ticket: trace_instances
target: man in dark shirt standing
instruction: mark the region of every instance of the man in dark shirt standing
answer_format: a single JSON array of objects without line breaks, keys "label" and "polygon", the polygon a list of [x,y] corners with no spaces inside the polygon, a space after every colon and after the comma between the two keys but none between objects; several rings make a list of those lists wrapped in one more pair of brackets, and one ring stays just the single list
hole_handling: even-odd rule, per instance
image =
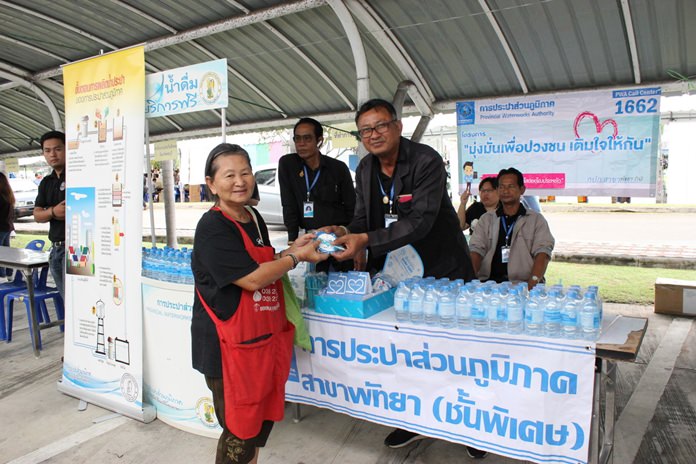
[{"label": "man in dark shirt standing", "polygon": [[[339,260],[353,258],[369,247],[368,271],[381,271],[387,253],[408,244],[412,244],[422,260],[426,277],[472,280],[474,275],[467,245],[446,189],[447,175],[441,155],[429,146],[410,141],[401,136],[403,126],[392,104],[382,99],[373,99],[363,104],[356,114],[356,126],[369,155],[361,160],[356,173],[357,200],[353,221],[346,227],[325,228],[340,236],[335,243],[346,247],[346,251],[332,254]],[[426,437],[403,429],[396,429],[385,438],[385,445],[395,449]],[[486,452],[467,447],[470,456],[478,458],[485,457]]]},{"label": "man in dark shirt standing", "polygon": [[[323,143],[323,128],[319,122],[311,118],[302,118],[295,125],[293,138],[297,152],[283,156],[279,161],[278,174],[284,222],[288,230],[288,244],[292,244],[299,234],[299,229],[312,230],[329,225],[347,225],[352,220],[355,203],[355,192],[350,172],[345,163],[321,154],[320,149]],[[352,262],[339,263],[333,260],[318,263],[316,271],[327,271],[330,266],[337,270],[343,271],[352,270]]]},{"label": "man in dark shirt standing", "polygon": [[51,174],[44,177],[39,185],[33,214],[35,221],[41,223],[50,222],[49,231],[49,239],[52,243],[49,260],[49,266],[52,276],[62,298],[64,298],[65,250],[65,191],[66,187],[65,176],[65,133],[58,131],[51,131],[44,134],[40,140],[43,154],[48,164],[53,170]]}]

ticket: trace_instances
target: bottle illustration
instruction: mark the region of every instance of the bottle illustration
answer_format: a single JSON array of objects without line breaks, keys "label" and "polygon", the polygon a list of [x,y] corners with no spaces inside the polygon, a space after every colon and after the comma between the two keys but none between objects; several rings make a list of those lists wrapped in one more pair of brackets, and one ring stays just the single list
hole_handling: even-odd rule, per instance
[{"label": "bottle illustration", "polygon": [[119,181],[119,176],[117,172],[115,175],[115,180],[112,185],[112,207],[122,207],[123,184]]},{"label": "bottle illustration", "polygon": [[107,339],[107,358],[113,360],[114,360],[115,356],[114,351],[114,345],[112,337],[109,336]]},{"label": "bottle illustration", "polygon": [[112,219],[113,228],[114,246],[119,248],[120,244],[121,234],[119,221],[118,218],[114,216]]},{"label": "bottle illustration", "polygon": [[121,280],[114,275],[113,278],[113,300],[116,305],[121,305],[123,297],[122,291],[123,293],[123,286]]}]

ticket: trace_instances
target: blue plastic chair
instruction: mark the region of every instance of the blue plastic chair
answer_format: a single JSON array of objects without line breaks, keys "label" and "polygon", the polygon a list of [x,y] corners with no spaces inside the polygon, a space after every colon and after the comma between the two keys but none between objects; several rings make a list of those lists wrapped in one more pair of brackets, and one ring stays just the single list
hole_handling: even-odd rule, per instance
[{"label": "blue plastic chair", "polygon": [[[34,300],[37,310],[37,322],[40,323],[44,322],[49,323],[50,319],[46,302],[49,300],[53,300],[58,320],[64,319],[64,302],[57,288],[47,287],[40,289],[35,289],[34,294]],[[5,305],[7,308],[7,336],[6,340],[9,344],[12,338],[13,314],[15,300],[25,303],[28,320],[30,333],[33,341],[33,335],[29,296],[27,289],[10,293],[5,298]],[[37,346],[41,349],[41,336],[39,331]],[[59,330],[64,331],[64,325],[61,325]]]},{"label": "blue plastic chair", "polygon": [[[0,285],[0,340],[7,340],[5,310],[5,296],[10,293],[27,289],[22,273],[18,271],[15,271],[15,276],[13,281],[1,284]],[[28,243],[25,248],[37,251],[42,251],[45,246],[45,241],[38,239]],[[33,273],[35,286],[39,286],[42,276],[37,277],[36,271]],[[46,269],[46,277],[44,280],[44,288],[47,277],[48,268],[43,268],[42,271]]]}]

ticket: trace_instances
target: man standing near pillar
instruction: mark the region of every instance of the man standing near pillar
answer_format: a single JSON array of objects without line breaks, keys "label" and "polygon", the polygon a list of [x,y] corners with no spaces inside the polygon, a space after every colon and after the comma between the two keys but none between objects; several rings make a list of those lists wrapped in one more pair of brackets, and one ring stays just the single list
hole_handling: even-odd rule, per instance
[{"label": "man standing near pillar", "polygon": [[50,271],[60,295],[64,300],[65,250],[65,213],[66,209],[65,196],[66,185],[65,176],[65,133],[58,131],[51,131],[43,134],[40,140],[43,154],[47,163],[53,170],[51,174],[44,177],[39,185],[33,213],[35,221],[41,223],[50,222],[49,229],[49,239],[52,243],[49,260]]}]

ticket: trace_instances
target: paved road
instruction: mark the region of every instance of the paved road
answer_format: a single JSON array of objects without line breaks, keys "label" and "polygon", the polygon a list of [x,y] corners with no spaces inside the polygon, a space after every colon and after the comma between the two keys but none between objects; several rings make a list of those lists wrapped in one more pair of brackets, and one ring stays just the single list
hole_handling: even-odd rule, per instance
[{"label": "paved road", "polygon": [[[592,255],[630,255],[683,258],[696,262],[696,214],[680,212],[632,212],[626,211],[614,212],[560,212],[549,208],[545,213],[557,242],[556,251],[560,253],[588,253]],[[208,204],[177,204],[176,225],[178,237],[192,237],[199,218],[206,211]],[[164,209],[162,205],[155,205],[155,222],[157,235],[165,235]],[[47,230],[47,224],[37,224],[27,218],[16,223],[17,231],[40,230]],[[150,218],[149,211],[143,211],[143,234],[149,234],[150,226]],[[285,233],[282,227],[271,226],[271,239],[282,238]]]}]

